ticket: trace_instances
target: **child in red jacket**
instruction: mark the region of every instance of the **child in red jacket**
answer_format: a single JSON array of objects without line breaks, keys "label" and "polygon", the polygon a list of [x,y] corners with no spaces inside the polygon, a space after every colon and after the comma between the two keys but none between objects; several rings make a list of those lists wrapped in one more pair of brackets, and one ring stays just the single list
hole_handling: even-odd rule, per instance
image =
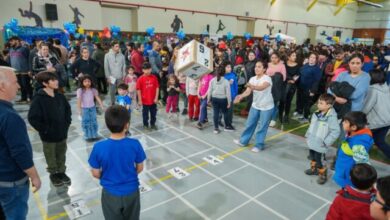
[{"label": "child in red jacket", "polygon": [[362,164],[356,164],[350,172],[350,176],[353,186],[348,185],[344,188],[338,191],[337,194],[338,194],[331,205],[327,215],[326,220],[341,220],[360,219],[371,220],[370,211],[370,207],[371,199],[375,194],[375,190],[373,189],[373,185],[376,181],[377,177],[377,173],[374,167],[368,164]]}]

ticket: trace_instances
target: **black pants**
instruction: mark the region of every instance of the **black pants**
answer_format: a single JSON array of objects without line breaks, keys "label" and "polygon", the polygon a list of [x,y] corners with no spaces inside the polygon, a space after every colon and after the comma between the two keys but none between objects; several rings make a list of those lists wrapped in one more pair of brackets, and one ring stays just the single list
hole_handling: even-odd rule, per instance
[{"label": "black pants", "polygon": [[154,126],[156,122],[157,107],[156,104],[151,104],[153,105],[143,105],[142,113],[143,117],[143,125],[145,126],[149,126],[149,113],[151,118],[150,123],[151,126]]},{"label": "black pants", "polygon": [[297,89],[296,104],[296,111],[298,114],[302,114],[303,112],[303,89],[298,87]]},{"label": "black pants", "polygon": [[227,106],[228,102],[226,98],[224,99],[216,98],[212,98],[213,112],[213,116],[214,128],[217,129],[218,129],[219,119],[219,115],[222,113],[224,117],[225,126],[231,126],[231,124],[228,124],[229,122],[227,111]]},{"label": "black pants", "polygon": [[308,119],[310,115],[310,109],[313,103],[313,98],[314,97],[310,96],[310,92],[308,91],[302,91],[302,97],[301,95],[302,99],[303,109],[303,114],[304,118]]},{"label": "black pants", "polygon": [[0,220],[5,220],[5,215],[1,206],[0,204]]},{"label": "black pants", "polygon": [[246,111],[250,112],[249,111],[252,105],[253,99],[253,93],[251,93],[247,98],[247,102]]},{"label": "black pants", "polygon": [[387,142],[386,144],[386,139],[387,133],[390,127],[390,126],[386,126],[388,127],[384,127],[376,129],[372,129],[373,137],[375,144],[386,156],[386,157],[390,159],[390,146]]},{"label": "black pants", "polygon": [[29,75],[25,74],[18,74],[17,76],[18,82],[21,88],[21,99],[22,101],[26,101],[28,99],[32,100],[33,91],[31,83],[31,79]]},{"label": "black pants", "polygon": [[296,91],[296,86],[293,84],[287,84],[285,93],[285,97],[283,101],[280,102],[279,109],[279,117],[282,118],[283,114],[283,112],[285,117],[289,117],[291,106],[292,101]]},{"label": "black pants", "polygon": [[316,162],[316,168],[321,169],[323,168],[322,160],[323,154],[310,149],[310,158],[314,161]]},{"label": "black pants", "polygon": [[98,77],[97,80],[97,85],[99,93],[107,94],[107,81],[105,77]]},{"label": "black pants", "polygon": [[105,220],[139,220],[140,216],[140,194],[138,190],[130,195],[122,196],[117,196],[113,195],[104,189],[103,188],[101,199],[103,213]]}]

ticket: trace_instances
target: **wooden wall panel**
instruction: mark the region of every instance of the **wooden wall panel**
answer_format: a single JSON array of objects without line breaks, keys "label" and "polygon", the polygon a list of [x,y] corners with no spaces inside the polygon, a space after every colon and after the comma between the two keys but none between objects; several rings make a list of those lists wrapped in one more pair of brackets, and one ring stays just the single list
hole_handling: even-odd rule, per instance
[{"label": "wooden wall panel", "polygon": [[353,37],[356,38],[373,38],[375,43],[383,43],[385,38],[385,36],[387,29],[354,29],[353,33]]}]

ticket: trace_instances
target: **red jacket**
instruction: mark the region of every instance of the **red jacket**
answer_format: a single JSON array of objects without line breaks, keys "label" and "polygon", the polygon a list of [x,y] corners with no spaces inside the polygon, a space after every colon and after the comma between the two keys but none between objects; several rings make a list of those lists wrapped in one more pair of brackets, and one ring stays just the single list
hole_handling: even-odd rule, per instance
[{"label": "red jacket", "polygon": [[336,193],[338,194],[330,207],[325,220],[349,220],[353,219],[360,220],[372,220],[370,213],[370,201],[371,197],[375,194],[375,190],[373,190],[367,194],[359,192],[355,190],[349,186],[346,186],[346,188],[340,190]]},{"label": "red jacket", "polygon": [[135,70],[135,72],[137,75],[138,76],[142,75],[142,65],[144,62],[144,58],[142,53],[136,50],[133,50],[131,54],[131,63]]}]

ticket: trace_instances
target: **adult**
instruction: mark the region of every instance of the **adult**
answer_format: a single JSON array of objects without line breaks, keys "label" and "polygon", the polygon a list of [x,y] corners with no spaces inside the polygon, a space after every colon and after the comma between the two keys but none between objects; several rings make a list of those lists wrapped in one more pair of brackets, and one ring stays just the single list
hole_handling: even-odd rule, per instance
[{"label": "adult", "polygon": [[264,143],[273,111],[274,103],[271,90],[272,90],[272,81],[270,77],[266,73],[268,63],[257,61],[255,65],[255,73],[256,75],[251,78],[248,83],[247,88],[244,92],[236,97],[234,103],[239,103],[244,97],[248,97],[253,91],[253,100],[246,123],[245,128],[239,140],[234,140],[235,143],[242,147],[248,145],[257,127],[259,126],[257,133],[256,131],[255,145],[252,149],[253,152],[258,152],[264,149]]},{"label": "adult", "polygon": [[134,68],[134,71],[138,78],[139,77],[142,75],[142,66],[145,61],[143,54],[144,52],[144,45],[141,43],[136,43],[134,46],[134,48],[131,54],[131,63]]},{"label": "adult", "polygon": [[378,220],[390,220],[390,176],[386,176],[378,179],[376,185],[376,191],[377,189],[376,195],[373,199],[373,200],[370,206],[370,214],[373,219]]},{"label": "adult", "polygon": [[[279,102],[283,102],[282,95],[284,92],[285,87],[284,83],[286,80],[286,68],[280,57],[279,53],[275,52],[274,51],[271,55],[271,62],[268,63],[268,67],[266,73],[266,74],[272,78],[273,82],[273,97],[275,104],[275,106],[272,119],[269,126],[274,127],[276,124],[276,119],[278,115],[279,111]],[[283,112],[280,112],[279,117],[279,118],[282,123],[283,117]],[[282,77],[281,79],[280,75],[281,73]]]},{"label": "adult", "polygon": [[345,56],[345,53],[343,49],[336,49],[334,53],[335,59],[327,65],[326,64],[325,70],[325,74],[326,86],[329,87],[330,82],[335,80],[341,72],[345,72],[347,70],[348,66],[348,61]]},{"label": "adult", "polygon": [[297,55],[295,51],[292,51],[288,53],[287,57],[287,61],[285,64],[287,85],[286,83],[284,102],[281,102],[279,108],[279,114],[283,115],[284,114],[283,120],[284,124],[289,122],[289,117],[291,106],[292,101],[294,96],[296,92],[298,81],[300,74],[300,65],[296,62],[297,58]]},{"label": "adult", "polygon": [[[251,77],[255,76],[255,74],[256,56],[255,51],[251,50],[248,53],[247,57],[247,61],[246,61],[244,66],[245,68],[246,78],[247,83]],[[243,116],[247,116],[250,109],[252,105],[253,94],[251,92],[250,94],[247,98],[247,104],[246,108],[242,110],[240,114]]]},{"label": "adult", "polygon": [[18,82],[13,69],[6,67],[0,67],[0,204],[5,214],[6,218],[11,220],[15,219],[19,220],[26,219],[28,209],[29,187],[30,180],[35,192],[41,188],[41,181],[33,162],[32,149],[29,139],[25,122],[17,113],[13,108],[11,101],[15,98],[19,88]]},{"label": "adult", "polygon": [[11,67],[15,69],[15,72],[17,75],[18,82],[21,87],[21,97],[20,102],[24,102],[31,101],[32,97],[31,76],[30,78],[29,71],[29,49],[21,44],[21,39],[18,37],[12,37],[9,41],[11,46],[9,59]]},{"label": "adult", "polygon": [[100,65],[97,72],[96,73],[97,85],[99,93],[106,94],[107,94],[107,82],[104,71],[104,59],[105,53],[100,43],[95,43],[94,46],[95,49],[92,55],[92,59],[94,60]]},{"label": "adult", "polygon": [[162,70],[162,61],[161,56],[159,52],[161,48],[160,43],[156,41],[154,41],[152,46],[152,50],[150,50],[148,55],[149,59],[149,63],[151,64],[152,68],[152,73],[156,76],[158,77],[160,74]]},{"label": "adult", "polygon": [[131,65],[132,65],[131,59],[132,53],[134,49],[135,44],[133,42],[129,42],[127,43],[126,44],[126,49],[124,53],[126,64],[127,67]]},{"label": "adult", "polygon": [[74,62],[70,67],[70,71],[75,78],[78,79],[78,78],[88,74],[91,77],[95,85],[97,82],[97,73],[100,67],[100,64],[90,57],[89,51],[88,48],[84,47],[81,50],[81,57]]},{"label": "adult", "polygon": [[88,35],[80,45],[80,53],[80,55],[82,51],[81,50],[83,48],[87,48],[89,52],[90,55],[92,55],[94,51],[95,50],[94,45],[92,41],[92,37]]},{"label": "adult", "polygon": [[373,136],[374,141],[378,148],[390,159],[390,145],[386,143],[386,138],[388,131],[390,127],[390,116],[389,112],[390,108],[390,88],[386,83],[386,79],[384,71],[379,70],[373,70],[370,72],[371,80],[370,85],[364,102],[364,106],[362,110],[367,116],[369,123],[368,127],[371,129]]},{"label": "adult", "polygon": [[118,85],[123,82],[123,80],[126,74],[126,70],[125,59],[124,55],[120,52],[120,47],[118,42],[114,40],[111,44],[111,48],[109,52],[105,55],[104,64],[105,73],[107,80],[109,84],[109,92],[111,100],[111,104],[114,105],[115,103],[115,96],[117,88]]}]

